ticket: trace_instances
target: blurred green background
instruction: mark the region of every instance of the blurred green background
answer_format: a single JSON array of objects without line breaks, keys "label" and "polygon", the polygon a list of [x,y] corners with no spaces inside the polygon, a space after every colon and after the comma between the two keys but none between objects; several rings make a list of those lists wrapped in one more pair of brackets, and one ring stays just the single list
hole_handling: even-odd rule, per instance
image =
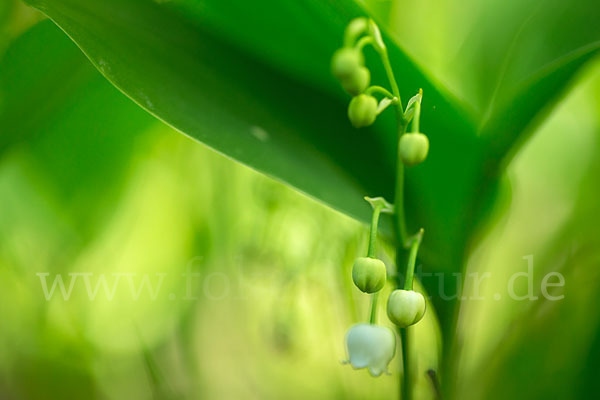
[{"label": "blurred green background", "polygon": [[[366,318],[369,300],[353,287],[349,271],[355,257],[365,252],[367,227],[275,181],[218,154],[155,120],[105,80],[56,26],[20,2],[1,0],[0,185],[0,399],[196,399],[389,399],[397,397],[398,357],[390,365],[392,375],[375,378],[341,363],[346,357],[343,340],[347,327]],[[596,398],[600,386],[600,212],[600,64],[596,60],[580,73],[567,95],[537,129],[508,168],[493,216],[469,257],[466,271],[492,274],[479,289],[482,300],[468,299],[475,289],[466,280],[457,329],[456,397],[462,399]],[[458,69],[473,66],[448,63],[449,53],[457,54],[469,28],[476,24],[482,8],[472,1],[470,12],[427,14],[431,21],[441,21],[426,34],[408,36],[406,32],[418,30],[405,16],[426,13],[430,1],[393,11],[399,4],[373,0],[368,5],[376,13],[389,14],[401,44],[451,88],[457,88]],[[526,270],[528,255],[533,255],[536,293],[545,272],[558,271],[566,277],[563,301],[516,301],[508,298],[505,291],[511,274]],[[439,365],[440,339],[432,312],[417,326],[418,398],[434,398],[434,391],[424,372]],[[46,278],[49,289],[56,276],[62,276],[67,291],[74,278],[73,292],[65,300],[58,286],[48,300],[42,283]],[[103,275],[111,288],[118,281],[111,300],[100,283],[97,295],[90,299],[84,278],[85,273],[94,289]],[[450,43],[442,20],[456,17],[464,21]],[[54,70],[66,72],[60,82],[42,79]],[[463,85],[458,95],[471,100],[477,91]],[[394,254],[385,248],[388,262]],[[382,309],[380,322],[387,323]]]}]

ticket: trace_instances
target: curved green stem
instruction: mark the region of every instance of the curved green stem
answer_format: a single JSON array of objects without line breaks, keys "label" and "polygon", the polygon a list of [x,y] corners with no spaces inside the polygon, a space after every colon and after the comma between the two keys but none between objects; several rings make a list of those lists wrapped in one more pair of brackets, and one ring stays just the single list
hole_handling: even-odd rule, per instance
[{"label": "curved green stem", "polygon": [[371,311],[370,316],[370,324],[376,324],[377,314],[377,305],[379,292],[377,292],[373,294],[372,295]]},{"label": "curved green stem", "polygon": [[[414,132],[419,132],[420,124],[421,103],[420,101],[416,101],[414,105],[414,115],[412,121],[412,127],[411,131]],[[422,90],[420,90],[420,93],[422,93]]]},{"label": "curved green stem", "polygon": [[[398,153],[396,176],[395,196],[394,203],[396,233],[398,244],[396,250],[396,263],[398,270],[397,274],[398,278],[396,283],[398,288],[400,287],[400,266],[405,264],[407,238],[407,234],[404,209],[404,166]],[[403,372],[400,376],[400,391],[399,389],[400,400],[409,400],[411,392],[410,387],[411,383],[409,363],[409,340],[406,328],[400,328],[398,329],[401,340],[402,352],[402,360],[401,358]],[[398,112],[398,141],[405,132],[406,128],[403,112]]]},{"label": "curved green stem", "polygon": [[[398,153],[397,164],[394,206],[396,233],[398,244],[396,251],[396,264],[399,271],[401,265],[406,265],[406,249],[410,242],[407,233],[404,209],[404,166]],[[410,364],[410,346],[408,328],[400,328],[398,329],[401,340],[402,352],[402,366],[403,372],[400,376],[400,387],[399,394],[401,400],[410,400],[412,395],[412,381]],[[398,99],[397,107],[398,139],[398,151],[399,153],[399,140],[406,131],[407,123],[404,113],[398,87],[387,55],[387,51],[381,50],[380,55],[385,69],[392,88],[392,92]],[[397,287],[401,287],[399,278],[400,274],[398,271]],[[408,278],[408,270],[404,277]],[[412,280],[413,271],[410,278]]]},{"label": "curved green stem", "polygon": [[[386,49],[380,49],[379,54],[381,59],[388,79],[392,88],[392,92],[394,96],[401,100],[401,98],[398,85],[395,78],[391,65],[389,58],[388,53]],[[403,112],[402,104],[400,106],[400,111]]]},{"label": "curved green stem", "polygon": [[356,42],[363,34],[367,33],[368,27],[366,20],[361,26],[360,21],[357,28],[356,23],[351,30],[349,24],[344,33],[344,47],[352,47]]},{"label": "curved green stem", "polygon": [[365,90],[366,95],[367,94],[372,94],[378,92],[391,99],[394,99],[395,97],[393,94],[383,87],[374,85],[375,86],[371,86]]},{"label": "curved green stem", "polygon": [[[383,206],[378,205],[373,208],[373,212],[372,217],[369,237],[369,241],[368,252],[367,256],[371,258],[375,258],[378,226],[379,217]],[[376,324],[377,305],[378,297],[378,293],[374,293],[372,296],[372,301],[370,317],[370,324]]]},{"label": "curved green stem", "polygon": [[360,39],[356,43],[354,46],[355,49],[361,51],[362,51],[365,46],[373,43],[373,41],[372,37],[368,36],[365,36]]},{"label": "curved green stem", "polygon": [[377,237],[378,223],[381,210],[381,206],[378,206],[373,209],[370,231],[369,236],[369,242],[367,256],[371,258],[375,258]]},{"label": "curved green stem", "polygon": [[413,282],[414,272],[418,250],[423,236],[424,231],[422,227],[417,234],[412,238],[406,274],[405,279],[404,290],[413,290]]},{"label": "curved green stem", "polygon": [[[399,153],[398,155],[397,162],[396,181],[394,205],[396,220],[396,232],[398,241],[400,244],[402,249],[406,248],[408,241],[404,210],[404,165],[401,160]],[[405,132],[406,126],[399,122],[399,139]],[[404,264],[397,264],[398,267]],[[399,145],[398,147],[398,154],[399,152]]]},{"label": "curved green stem", "polygon": [[394,97],[398,99],[397,104],[397,117],[400,125],[404,125],[404,112],[402,104],[401,96],[399,90],[391,65],[386,48],[378,51],[385,70],[386,74],[391,86]]}]

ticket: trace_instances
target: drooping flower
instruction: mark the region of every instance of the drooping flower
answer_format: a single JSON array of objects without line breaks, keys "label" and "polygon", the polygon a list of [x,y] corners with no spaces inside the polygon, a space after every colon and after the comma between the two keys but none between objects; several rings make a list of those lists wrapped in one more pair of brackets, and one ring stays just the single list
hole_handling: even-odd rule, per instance
[{"label": "drooping flower", "polygon": [[381,260],[369,257],[358,257],[353,265],[352,274],[353,282],[362,292],[369,293],[375,293],[382,289],[386,281],[386,266]]},{"label": "drooping flower", "polygon": [[367,94],[360,94],[352,98],[348,108],[348,116],[351,123],[355,128],[360,128],[372,125],[376,119],[378,103],[375,97]]},{"label": "drooping flower", "polygon": [[429,141],[426,135],[421,133],[413,132],[411,133],[407,133],[402,136],[399,143],[399,155],[402,162],[408,166],[413,166],[421,163],[426,159],[429,149]]},{"label": "drooping flower", "polygon": [[405,328],[419,322],[424,316],[426,308],[426,302],[424,297],[421,293],[411,290],[394,290],[390,295],[388,299],[387,310],[388,316],[399,328]]},{"label": "drooping flower", "polygon": [[369,372],[374,376],[378,376],[387,371],[387,367],[389,363],[395,355],[396,339],[392,330],[386,327],[370,324],[362,323],[354,325],[350,328],[346,336],[346,341],[348,356],[348,361],[355,369],[368,368]]}]

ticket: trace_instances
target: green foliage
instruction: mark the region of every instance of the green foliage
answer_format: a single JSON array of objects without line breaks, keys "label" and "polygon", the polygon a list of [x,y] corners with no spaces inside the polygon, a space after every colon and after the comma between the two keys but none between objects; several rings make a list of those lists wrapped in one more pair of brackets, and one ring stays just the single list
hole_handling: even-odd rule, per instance
[{"label": "green foliage", "polygon": [[[201,8],[191,2],[177,2],[162,6],[137,0],[96,2],[66,0],[52,3],[34,2],[71,36],[106,77],[143,107],[177,129],[262,172],[278,178],[352,216],[367,221],[371,210],[362,200],[363,195],[380,195],[393,199],[396,136],[392,118],[385,118],[366,135],[355,132],[345,118],[340,90],[330,76],[329,61],[348,21],[363,11],[351,2],[330,3],[310,2],[301,6],[275,2],[262,5],[239,2],[225,6],[219,2],[209,3]],[[423,244],[432,266],[454,269],[466,228],[459,217],[471,205],[466,197],[478,172],[475,161],[478,145],[475,129],[446,95],[421,73],[405,53],[393,45],[389,55],[398,75],[404,77],[400,85],[403,92],[414,91],[414,82],[418,82],[428,94],[428,131],[439,152],[432,155],[429,163],[409,178],[409,193],[419,193],[421,208],[410,219],[429,226],[430,239]],[[458,147],[467,154],[457,162],[449,157]],[[449,185],[422,185],[430,179],[441,179]],[[383,71],[372,71],[373,81],[382,80]],[[443,207],[435,207],[436,199],[443,196],[447,199]],[[441,238],[456,237],[456,243],[449,243]]]},{"label": "green foliage", "polygon": [[[93,397],[95,393],[120,393],[104,372],[95,371],[92,350],[143,355],[133,366],[146,366],[151,385],[147,395],[168,392],[152,351],[159,349],[172,319],[192,324],[191,306],[173,307],[169,301],[120,307],[105,303],[87,307],[47,305],[27,291],[27,263],[50,269],[75,257],[106,271],[106,265],[160,268],[160,262],[182,262],[196,251],[211,257],[213,268],[233,261],[214,256],[235,251],[235,243],[246,243],[253,267],[285,265],[280,279],[259,281],[298,295],[277,296],[266,306],[278,351],[315,344],[297,333],[312,333],[301,321],[311,317],[297,310],[297,298],[312,298],[309,308],[317,308],[337,289],[330,315],[336,315],[335,303],[348,305],[343,323],[323,319],[316,324],[332,331],[353,320],[351,310],[366,305],[354,300],[349,278],[339,287],[293,286],[300,272],[322,276],[320,260],[328,258],[349,268],[356,253],[358,226],[311,204],[302,215],[319,214],[317,227],[281,210],[292,195],[271,195],[271,188],[253,198],[249,188],[238,192],[224,161],[191,164],[181,170],[208,168],[221,184],[191,184],[202,177],[199,172],[178,179],[135,164],[139,156],[165,145],[151,129],[158,119],[220,152],[361,221],[369,221],[372,209],[362,200],[365,194],[393,199],[396,139],[393,117],[383,113],[372,126],[357,132],[346,119],[347,96],[331,76],[330,56],[340,45],[346,23],[366,10],[350,0],[296,2],[248,1],[30,0],[31,4],[49,16],[67,35],[46,20],[14,41],[0,62],[0,154],[5,162],[0,178],[1,223],[3,280],[9,288],[0,297],[4,304],[18,299],[14,309],[2,314],[16,324],[3,332],[3,346],[21,339],[25,348],[57,348],[41,355],[18,349],[2,364],[4,376],[15,376],[14,386],[0,381],[0,394],[24,386],[24,397],[60,396],[54,381],[73,381],[71,397]],[[572,4],[552,0],[543,2],[491,1],[455,16],[453,2],[365,2],[389,23],[384,36],[402,93],[415,93],[421,86],[426,94],[421,125],[432,145],[427,162],[407,171],[408,227],[427,226],[421,260],[426,272],[461,272],[477,233],[506,187],[499,183],[504,167],[557,101],[584,64],[599,53],[599,8],[589,0]],[[548,247],[546,260],[573,257],[564,263],[567,280],[585,288],[564,304],[539,304],[513,320],[520,329],[510,330],[476,360],[483,362],[493,355],[495,362],[457,381],[457,398],[480,395],[488,398],[573,396],[572,386],[582,398],[597,390],[598,323],[593,275],[580,275],[575,265],[597,265],[596,219],[588,219],[597,205],[597,164],[595,158],[570,221]],[[270,347],[256,360],[242,350],[223,362],[232,368],[241,359],[264,366],[260,378],[307,385],[316,372],[289,360],[286,371],[268,371],[275,358]],[[459,338],[453,340],[453,303],[435,300],[444,330],[446,361],[458,378],[461,349],[471,331],[458,323]],[[428,312],[419,326],[419,366],[437,370],[439,346],[434,331],[436,313]],[[384,393],[394,386],[385,383],[374,393],[345,381],[321,365],[320,383],[330,382],[328,395],[344,397]],[[215,314],[219,328],[205,327],[214,336],[225,335],[213,346],[201,345],[210,361],[225,356],[237,326]],[[327,235],[331,250],[316,241],[312,247],[278,239],[287,225],[307,232],[298,243],[318,234]],[[258,234],[235,236],[228,231],[251,213],[267,218],[259,229],[246,221],[246,232],[261,232],[268,240],[258,239]],[[129,313],[140,313],[150,344],[113,321],[124,321]],[[91,315],[76,333],[66,320],[83,314]],[[4,29],[13,2],[0,4],[0,28]],[[153,178],[153,185],[143,185],[131,175],[141,169]],[[80,347],[64,364],[56,364],[62,349]],[[384,70],[374,67],[369,76],[374,85],[384,82]],[[110,238],[137,237],[130,247],[117,247]],[[186,366],[188,370],[218,368],[195,359]],[[225,314],[246,304],[242,300],[218,307]],[[430,380],[419,374],[421,393],[433,390]],[[235,316],[261,325],[247,308]],[[422,27],[423,15],[448,21]],[[427,291],[436,294],[439,279],[425,281]],[[577,236],[579,245],[571,254],[564,243]],[[104,367],[120,361],[118,356],[104,354]],[[156,209],[162,209],[168,217],[145,218]],[[33,327],[41,332],[38,337],[18,334]],[[138,198],[124,189],[138,181]],[[169,163],[179,160],[180,153],[170,147]],[[388,216],[382,218],[382,231],[391,233]],[[368,49],[365,64],[372,66],[376,55]],[[232,209],[249,207],[247,214],[230,215]],[[106,254],[130,255],[119,262]],[[199,192],[215,198],[199,203]],[[41,248],[22,247],[23,238]],[[38,388],[25,384],[41,376]],[[192,337],[194,327],[179,328]],[[185,350],[193,348],[194,340],[186,341]],[[181,160],[207,156],[200,152]],[[11,39],[0,38],[2,48]],[[193,393],[203,391],[199,382]],[[213,324],[207,316],[202,325]]]},{"label": "green foliage", "polygon": [[[125,176],[128,163],[134,149],[141,144],[137,133],[154,123],[153,118],[141,110],[101,77],[74,46],[48,20],[34,27],[16,40],[4,56],[0,69],[0,89],[4,101],[0,113],[0,125],[3,131],[0,140],[0,154],[12,151],[25,151],[24,168],[32,174],[46,200],[58,209],[62,209],[69,225],[85,235],[81,239],[88,240],[92,232],[83,233],[105,218],[121,188],[119,184]],[[35,52],[35,64],[30,58]]]},{"label": "green foliage", "polygon": [[[393,170],[396,157],[391,119],[384,119],[366,136],[351,130],[340,109],[339,94],[329,76],[329,60],[348,20],[364,12],[350,1],[327,3],[312,1],[301,5],[279,2],[251,3],[240,1],[234,3],[177,1],[161,5],[140,0],[91,2],[82,0],[36,1],[31,3],[47,14],[68,33],[106,77],[144,108],[177,129],[266,174],[276,177],[342,211],[366,221],[370,212],[361,199],[366,194],[393,198]],[[470,231],[489,201],[499,172],[496,166],[518,136],[546,104],[551,102],[576,70],[596,49],[575,56],[566,69],[552,68],[542,76],[532,76],[531,84],[535,85],[543,78],[547,92],[538,98],[535,107],[520,107],[518,117],[512,116],[510,130],[504,125],[506,119],[485,126],[488,133],[483,138],[476,136],[480,126],[445,89],[427,77],[400,48],[390,44],[390,56],[397,74],[403,78],[399,84],[402,92],[412,92],[417,82],[427,94],[426,112],[429,118],[423,124],[434,149],[427,163],[408,177],[408,208],[417,210],[409,218],[409,225],[417,223],[428,227],[428,235],[423,245],[426,264],[437,270],[456,270],[460,264]],[[383,71],[373,71],[373,81],[381,80]],[[508,137],[506,143],[492,147],[499,137]]]}]

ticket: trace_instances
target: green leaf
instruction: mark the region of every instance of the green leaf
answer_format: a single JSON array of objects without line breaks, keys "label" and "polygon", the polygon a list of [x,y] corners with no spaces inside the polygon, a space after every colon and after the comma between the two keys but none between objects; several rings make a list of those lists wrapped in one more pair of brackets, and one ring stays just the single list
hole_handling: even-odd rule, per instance
[{"label": "green leaf", "polygon": [[[180,0],[158,4],[142,0],[106,0],[101,2],[81,0],[31,0],[32,4],[52,18],[77,44],[101,72],[117,87],[145,109],[174,128],[263,173],[285,182],[343,212],[366,222],[370,216],[369,206],[362,200],[363,196],[393,198],[397,135],[393,116],[384,112],[372,128],[357,131],[351,127],[346,117],[347,98],[329,73],[330,55],[340,46],[344,28],[350,19],[366,13],[357,4],[346,0],[292,2],[270,1],[249,2],[238,0],[228,2]],[[427,162],[408,170],[406,181],[408,227],[413,232],[422,226],[426,228],[422,256],[426,270],[455,271],[462,267],[469,237],[494,202],[502,157],[490,158],[489,135],[478,137],[479,123],[438,82],[430,79],[394,41],[383,32],[402,93],[407,98],[423,87],[422,129],[430,139],[431,151]],[[366,56],[375,84],[385,84],[384,72],[370,49]],[[552,98],[581,64],[577,63],[562,75],[551,75],[556,82],[547,95]],[[523,107],[516,130],[520,132],[543,104],[535,103],[531,110]],[[512,78],[514,71],[536,71],[532,66],[509,63],[503,76]],[[503,86],[496,98],[497,104],[504,105],[504,93],[513,93]],[[521,88],[522,80],[515,79],[507,88]],[[389,219],[383,218],[381,227],[390,231]],[[428,292],[439,293],[434,286]]]},{"label": "green leaf", "polygon": [[[464,76],[469,76],[476,72],[474,99],[478,99],[475,104],[481,111],[483,117],[492,115],[494,111],[501,111],[496,107],[514,99],[516,89],[540,74],[545,69],[577,51],[600,41],[600,32],[597,27],[600,11],[594,1],[586,0],[575,3],[568,3],[557,0],[533,1],[506,0],[491,2],[480,14],[455,62],[456,67],[464,70]],[[564,76],[557,78],[564,82]]]},{"label": "green leaf", "polygon": [[544,118],[561,97],[571,80],[586,62],[599,53],[600,35],[597,22],[600,18],[600,10],[594,0],[567,2],[556,0],[534,1],[512,0],[493,0],[482,3],[476,0],[465,0],[460,8],[451,0],[436,2],[394,2],[390,19],[390,28],[403,46],[415,56],[425,68],[451,87],[454,93],[468,104],[479,127],[478,131],[490,148],[485,158],[505,161]]},{"label": "green leaf", "polygon": [[[492,55],[490,50],[483,54],[488,57],[488,68],[483,69],[488,78],[481,81],[480,87],[485,96],[485,107],[480,124],[480,133],[489,143],[489,157],[500,159],[512,155],[558,101],[575,75],[585,63],[600,53],[600,31],[597,27],[597,22],[600,18],[600,10],[594,1],[582,1],[574,3],[567,3],[557,0],[548,0],[541,2],[502,1],[489,8],[476,28],[477,32],[472,38],[484,48],[499,48],[505,50]],[[499,14],[505,28],[500,34],[495,28],[492,32],[490,21],[498,22]],[[540,38],[546,38],[541,46]]]},{"label": "green leaf", "polygon": [[[472,378],[476,383],[467,387],[458,397],[467,399],[471,398],[504,399],[518,397],[529,398],[594,398],[596,394],[599,362],[597,358],[600,334],[600,316],[596,306],[600,298],[600,273],[597,267],[600,262],[600,241],[597,233],[598,219],[596,211],[598,194],[597,177],[600,170],[600,160],[596,155],[581,186],[582,192],[567,223],[536,257],[535,277],[533,281],[534,293],[538,300],[519,304],[513,299],[510,304],[514,316],[505,332],[488,351],[493,357],[481,356],[482,372]],[[540,290],[541,283],[551,272],[563,274],[565,286],[553,293],[551,287],[548,292],[554,296],[565,295],[559,300],[546,298]]]},{"label": "green leaf", "polygon": [[481,133],[489,143],[487,146],[488,158],[500,160],[515,153],[517,149],[534,130],[535,126],[543,120],[543,115],[549,111],[559,100],[559,95],[563,93],[575,75],[583,65],[597,55],[600,51],[600,41],[586,46],[560,58],[541,70],[518,87],[508,101],[500,107],[490,119],[482,126]]},{"label": "green leaf", "polygon": [[[310,1],[301,3],[237,1],[233,3],[180,1],[161,5],[139,0],[91,2],[80,0],[32,1],[74,39],[90,59],[107,78],[144,108],[170,125],[217,150],[266,174],[277,178],[351,216],[368,221],[370,208],[362,199],[366,195],[393,198],[397,135],[392,114],[383,116],[372,130],[357,131],[351,127],[346,117],[347,99],[329,73],[329,57],[341,43],[344,27],[351,18],[364,13],[355,3],[345,1],[333,2]],[[421,86],[425,91],[422,127],[429,133],[432,150],[428,162],[408,173],[408,192],[412,197],[409,227],[427,226],[428,232],[423,248],[429,249],[430,264],[440,268],[458,268],[457,256],[461,256],[465,227],[460,218],[469,208],[469,197],[478,172],[477,161],[479,147],[474,127],[443,90],[425,77],[408,57],[386,37],[393,65],[401,79],[402,93],[415,93]],[[384,82],[384,71],[377,67],[374,51],[367,56],[375,81]]]},{"label": "green leaf", "polygon": [[90,233],[110,210],[119,190],[135,148],[141,141],[140,134],[156,121],[106,81],[81,53],[77,47],[50,21],[43,21],[14,41],[0,63],[0,90],[3,100],[0,106],[0,124],[2,131],[0,138],[0,154],[14,153],[21,158],[20,162],[45,198],[81,234]]}]

